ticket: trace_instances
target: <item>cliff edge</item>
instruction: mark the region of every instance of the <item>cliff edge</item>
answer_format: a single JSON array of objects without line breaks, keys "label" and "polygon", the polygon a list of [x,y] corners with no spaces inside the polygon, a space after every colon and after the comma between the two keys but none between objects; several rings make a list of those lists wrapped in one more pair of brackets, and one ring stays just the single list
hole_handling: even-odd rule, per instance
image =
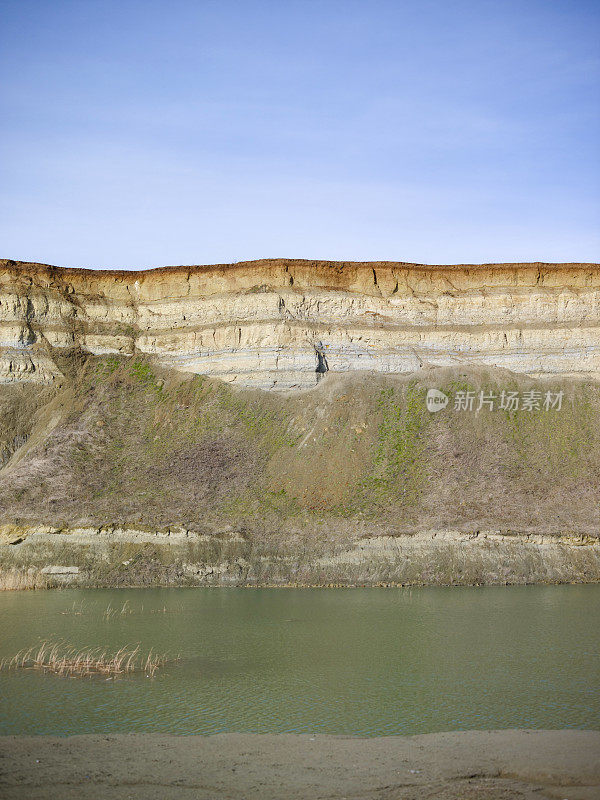
[{"label": "cliff edge", "polygon": [[143,271],[95,271],[0,260],[0,382],[32,382],[50,385],[63,378],[62,355],[72,349],[95,355],[149,354],[160,365],[261,389],[298,389],[314,387],[319,377],[320,353],[330,371],[412,372],[426,366],[492,365],[535,376],[579,375],[597,379],[600,375],[600,267],[596,264],[503,264],[438,266],[385,262],[354,263],[274,259],[225,265],[172,267]]}]

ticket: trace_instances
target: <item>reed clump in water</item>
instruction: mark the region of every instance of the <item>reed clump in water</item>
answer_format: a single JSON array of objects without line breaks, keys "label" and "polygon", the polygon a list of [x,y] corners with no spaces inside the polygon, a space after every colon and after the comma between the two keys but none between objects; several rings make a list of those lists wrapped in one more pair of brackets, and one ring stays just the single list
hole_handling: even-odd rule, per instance
[{"label": "reed clump in water", "polygon": [[[101,614],[102,618],[108,621],[121,617],[125,617],[137,614],[143,614],[145,610],[143,604],[138,608],[134,608],[129,605],[129,601],[126,601],[122,606],[114,607],[110,604],[101,612],[87,606],[82,602],[78,604],[74,602],[71,608],[58,612],[62,615],[75,616],[91,615],[95,613]],[[184,613],[183,607],[169,608],[164,604],[162,608],[152,609],[145,613],[156,614],[169,614]]]},{"label": "reed clump in water", "polygon": [[0,661],[0,669],[34,669],[59,675],[82,677],[96,675],[114,677],[143,671],[147,676],[154,676],[157,670],[168,661],[166,656],[154,653],[152,649],[146,654],[142,653],[139,645],[132,647],[123,647],[113,654],[101,648],[85,648],[81,649],[58,642],[43,641],[38,645],[20,651],[11,658]]},{"label": "reed clump in water", "polygon": [[[121,608],[114,608],[109,604],[103,613],[103,617],[107,620],[118,616],[128,616],[137,612],[129,606],[129,601],[125,601]],[[143,613],[143,605],[141,608],[138,613]]]}]

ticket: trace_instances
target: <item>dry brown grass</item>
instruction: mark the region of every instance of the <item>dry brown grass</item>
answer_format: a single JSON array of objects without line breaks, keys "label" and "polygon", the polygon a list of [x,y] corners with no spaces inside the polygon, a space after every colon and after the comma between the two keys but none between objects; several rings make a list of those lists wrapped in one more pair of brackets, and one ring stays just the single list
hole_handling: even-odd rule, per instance
[{"label": "dry brown grass", "polygon": [[9,591],[28,590],[44,588],[46,583],[44,577],[40,575],[38,571],[34,569],[26,569],[12,568],[10,569],[0,570],[0,591]]},{"label": "dry brown grass", "polygon": [[169,659],[164,655],[155,654],[152,649],[146,654],[142,654],[139,644],[134,647],[126,646],[111,654],[107,650],[100,648],[77,648],[61,642],[42,641],[40,644],[20,651],[11,658],[3,659],[0,663],[0,669],[31,669],[59,675],[81,677],[100,675],[113,677],[131,674],[135,672],[142,672],[152,677]]}]

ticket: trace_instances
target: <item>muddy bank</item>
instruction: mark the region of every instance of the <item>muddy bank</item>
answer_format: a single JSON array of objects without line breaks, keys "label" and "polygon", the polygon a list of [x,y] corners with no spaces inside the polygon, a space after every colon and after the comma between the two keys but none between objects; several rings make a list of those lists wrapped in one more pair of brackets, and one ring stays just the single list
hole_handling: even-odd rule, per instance
[{"label": "muddy bank", "polygon": [[442,733],[408,737],[357,738],[336,736],[225,734],[210,737],[149,735],[92,735],[63,738],[47,737],[0,737],[1,764],[0,791],[6,800],[60,798],[95,799],[131,798],[143,800],[243,798],[250,800],[317,798],[385,798],[455,800],[484,800],[558,798],[572,800],[591,800],[600,796],[600,732],[576,730],[548,731],[503,730]]},{"label": "muddy bank", "polygon": [[96,587],[175,586],[357,586],[406,585],[496,585],[546,583],[587,583],[600,581],[600,539],[582,534],[524,534],[489,531],[426,530],[409,535],[384,536],[360,535],[361,531],[348,526],[345,531],[297,532],[275,538],[246,536],[230,529],[204,536],[181,528],[156,532],[114,527],[80,529],[6,526],[0,529],[0,585],[2,589],[52,588],[66,586]]}]

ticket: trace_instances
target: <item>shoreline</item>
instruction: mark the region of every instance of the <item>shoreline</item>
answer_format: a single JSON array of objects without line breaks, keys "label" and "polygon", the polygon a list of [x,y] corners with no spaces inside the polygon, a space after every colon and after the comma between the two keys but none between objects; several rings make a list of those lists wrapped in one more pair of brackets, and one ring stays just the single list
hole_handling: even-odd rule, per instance
[{"label": "shoreline", "polygon": [[435,586],[537,585],[586,584],[600,582],[600,539],[585,532],[564,534],[510,533],[492,530],[423,530],[408,534],[371,533],[347,530],[336,539],[329,537],[320,542],[304,537],[265,539],[244,538],[233,530],[210,535],[186,530],[149,531],[132,528],[64,528],[0,525],[0,590],[60,588],[104,588],[232,586],[254,588],[372,588]]},{"label": "shoreline", "polygon": [[[348,590],[397,589],[429,589],[434,588],[445,589],[454,588],[458,589],[477,588],[506,588],[540,586],[588,586],[600,583],[598,579],[591,580],[565,579],[566,580],[509,582],[497,583],[400,583],[388,582],[356,583],[218,583],[195,584],[183,583],[122,584],[115,586],[105,584],[57,583],[52,585],[0,586],[0,592],[35,592],[60,591],[64,589],[107,590],[182,589],[232,589],[261,590],[265,589],[284,590],[296,589],[301,590],[319,590],[342,589]],[[0,573],[0,582],[7,577]]]},{"label": "shoreline", "polygon": [[460,731],[420,735],[365,738],[311,734],[246,734],[228,733],[211,736],[181,736],[157,734],[98,734],[67,737],[33,736],[0,736],[0,791],[6,800],[60,798],[84,800],[127,798],[150,800],[239,798],[269,800],[316,798],[386,798],[452,800],[487,800],[548,798],[591,800],[600,795],[600,730],[502,730],[494,731]]}]

